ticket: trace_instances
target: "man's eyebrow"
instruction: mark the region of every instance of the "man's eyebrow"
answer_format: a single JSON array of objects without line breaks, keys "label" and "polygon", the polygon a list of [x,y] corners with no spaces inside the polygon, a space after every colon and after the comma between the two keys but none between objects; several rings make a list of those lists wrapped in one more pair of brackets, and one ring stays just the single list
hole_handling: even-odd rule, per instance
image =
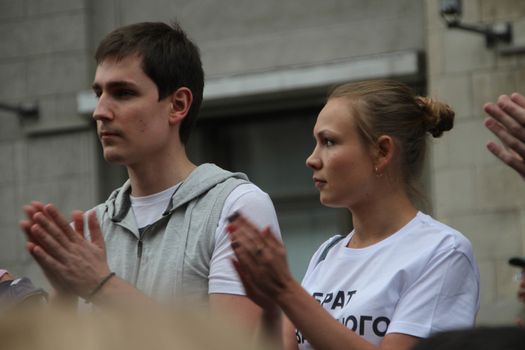
[{"label": "man's eyebrow", "polygon": [[[113,81],[106,84],[106,88],[110,89],[121,88],[131,88],[136,87],[136,84],[126,81]],[[99,90],[102,88],[100,84],[96,82],[92,84],[92,89],[95,90]]]}]

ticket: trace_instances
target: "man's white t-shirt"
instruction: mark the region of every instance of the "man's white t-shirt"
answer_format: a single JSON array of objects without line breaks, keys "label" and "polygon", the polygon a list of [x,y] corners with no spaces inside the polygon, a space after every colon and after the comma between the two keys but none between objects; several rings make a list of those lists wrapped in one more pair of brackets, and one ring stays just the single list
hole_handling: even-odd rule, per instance
[{"label": "man's white t-shirt", "polygon": [[[422,213],[418,213],[415,218],[400,230],[387,238],[373,245],[358,249],[347,248],[353,232],[333,246],[328,252],[325,259],[319,262],[319,258],[331,240],[324,243],[312,257],[302,285],[334,318],[373,344],[378,345],[387,333],[401,333],[419,337],[427,337],[434,332],[458,328],[473,327],[479,306],[479,273],[470,242],[459,232]],[[297,337],[300,349],[311,349],[311,346],[298,330]]]},{"label": "man's white t-shirt", "polygon": [[[232,264],[231,259],[234,255],[226,229],[228,224],[227,217],[237,211],[243,214],[253,223],[261,229],[269,225],[276,237],[281,238],[281,234],[274,207],[269,196],[254,184],[248,183],[237,186],[226,198],[215,234],[215,248],[211,257],[208,293],[220,293],[240,295],[245,295],[244,289]],[[168,206],[170,200],[173,194],[181,184],[176,185],[156,194],[140,197],[130,196],[132,210],[138,227],[143,228],[157,221]]]}]

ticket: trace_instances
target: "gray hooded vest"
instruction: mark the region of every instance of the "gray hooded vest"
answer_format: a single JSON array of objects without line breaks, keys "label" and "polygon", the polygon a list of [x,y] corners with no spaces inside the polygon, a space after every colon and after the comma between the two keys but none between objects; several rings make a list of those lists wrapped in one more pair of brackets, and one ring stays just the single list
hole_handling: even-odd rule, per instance
[{"label": "gray hooded vest", "polygon": [[243,173],[231,173],[211,164],[203,164],[195,169],[175,191],[167,208],[158,221],[139,231],[131,207],[129,195],[131,190],[129,180],[123,186],[112,193],[106,202],[97,206],[97,216],[100,222],[106,245],[109,266],[111,270],[146,294],[160,301],[171,301],[176,297],[201,301],[207,301],[210,263],[215,244],[215,234],[225,200],[234,188],[243,183],[248,183],[248,178]]}]

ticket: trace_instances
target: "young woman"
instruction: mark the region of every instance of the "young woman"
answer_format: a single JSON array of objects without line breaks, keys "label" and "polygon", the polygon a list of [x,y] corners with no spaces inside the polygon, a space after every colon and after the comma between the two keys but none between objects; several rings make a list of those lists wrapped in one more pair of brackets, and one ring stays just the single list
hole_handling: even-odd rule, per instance
[{"label": "young woman", "polygon": [[341,86],[334,90],[318,117],[313,132],[317,145],[305,163],[313,170],[313,180],[320,193],[320,201],[324,206],[349,208],[355,229],[346,236],[336,236],[324,243],[313,256],[301,286],[292,277],[288,269],[284,246],[266,229],[260,232],[239,213],[232,218],[229,228],[232,243],[237,259],[234,264],[250,297],[263,308],[267,325],[273,325],[274,334],[282,310],[285,315],[281,335],[285,349],[409,349],[420,339],[437,331],[473,326],[479,305],[479,274],[470,243],[462,234],[416,209],[413,200],[416,190],[415,183],[423,167],[427,132],[436,138],[452,128],[454,113],[447,105],[414,94],[406,85],[395,81],[367,81]]}]

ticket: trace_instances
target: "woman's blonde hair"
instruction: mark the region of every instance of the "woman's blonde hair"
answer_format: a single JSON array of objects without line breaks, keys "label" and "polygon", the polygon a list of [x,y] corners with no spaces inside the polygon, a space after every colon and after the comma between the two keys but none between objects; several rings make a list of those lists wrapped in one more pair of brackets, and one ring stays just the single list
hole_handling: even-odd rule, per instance
[{"label": "woman's blonde hair", "polygon": [[365,143],[375,145],[380,135],[387,135],[392,137],[398,145],[400,150],[400,166],[402,179],[405,184],[410,195],[418,194],[415,182],[421,176],[426,150],[426,133],[438,138],[446,131],[452,129],[455,113],[448,105],[427,97],[418,96],[404,83],[392,80],[370,80],[341,85],[335,88],[327,98],[346,98],[353,113],[359,133]]}]

